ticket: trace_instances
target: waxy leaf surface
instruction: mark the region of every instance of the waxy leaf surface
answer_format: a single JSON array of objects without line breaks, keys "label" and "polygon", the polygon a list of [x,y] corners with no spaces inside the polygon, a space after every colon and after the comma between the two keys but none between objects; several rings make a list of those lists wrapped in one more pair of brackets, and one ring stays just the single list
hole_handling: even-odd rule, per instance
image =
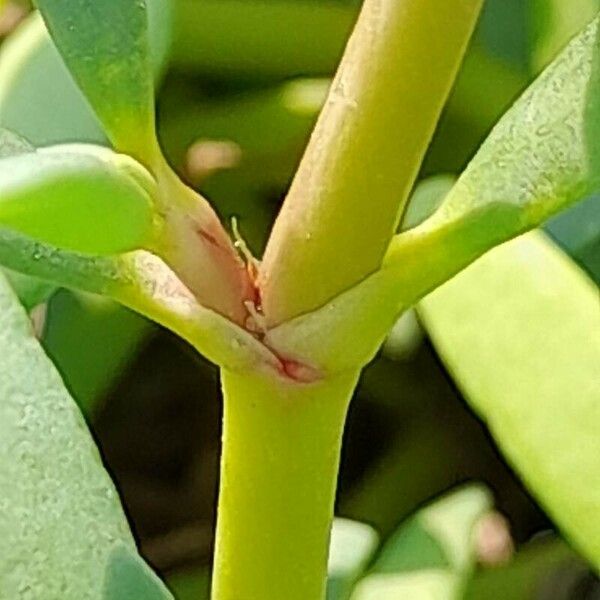
[{"label": "waxy leaf surface", "polygon": [[81,414],[66,390],[59,375],[35,339],[30,321],[5,279],[0,275],[0,446],[0,488],[2,492],[0,503],[0,597],[14,599],[29,595],[33,598],[61,599],[66,598],[101,599],[104,574],[111,551],[119,543],[135,551],[134,543],[116,492],[104,468]]}]

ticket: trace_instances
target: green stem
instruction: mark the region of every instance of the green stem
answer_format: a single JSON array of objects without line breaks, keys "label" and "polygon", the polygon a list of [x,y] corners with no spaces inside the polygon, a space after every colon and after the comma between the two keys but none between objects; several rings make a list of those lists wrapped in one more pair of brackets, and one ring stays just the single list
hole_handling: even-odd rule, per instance
[{"label": "green stem", "polygon": [[359,373],[346,374],[314,384],[298,384],[267,374],[223,371],[224,411],[223,449],[212,600],[322,600],[325,596],[327,558],[343,427],[349,401]]},{"label": "green stem", "polygon": [[267,245],[261,269],[262,305],[268,324],[272,326],[316,309],[378,269],[395,230],[457,72],[480,10],[482,0],[366,0],[324,107]]}]

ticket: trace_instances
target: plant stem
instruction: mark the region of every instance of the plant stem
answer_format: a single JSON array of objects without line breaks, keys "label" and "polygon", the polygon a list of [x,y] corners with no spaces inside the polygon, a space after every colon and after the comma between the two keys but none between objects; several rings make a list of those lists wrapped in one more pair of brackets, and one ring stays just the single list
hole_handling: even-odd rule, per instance
[{"label": "plant stem", "polygon": [[378,269],[394,232],[457,72],[480,10],[483,0],[365,0],[356,26],[318,122],[267,246],[261,271],[262,305],[268,323],[272,326],[316,309]]},{"label": "plant stem", "polygon": [[343,429],[348,404],[359,373],[344,374],[315,384],[295,384],[277,376],[260,373],[222,371],[224,398],[224,422],[222,463],[212,600],[322,600],[325,596],[327,557]]}]

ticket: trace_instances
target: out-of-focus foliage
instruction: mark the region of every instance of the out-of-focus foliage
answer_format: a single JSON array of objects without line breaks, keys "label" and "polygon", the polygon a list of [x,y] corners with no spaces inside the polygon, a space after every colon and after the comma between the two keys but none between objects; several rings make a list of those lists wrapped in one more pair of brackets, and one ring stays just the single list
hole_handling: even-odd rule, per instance
[{"label": "out-of-focus foliage", "polygon": [[357,584],[351,600],[385,600],[403,597],[418,599],[450,600],[459,598],[470,576],[475,558],[475,528],[478,522],[491,507],[491,501],[486,491],[472,486],[456,492],[421,510],[388,539],[369,570],[369,574]]},{"label": "out-of-focus foliage", "polygon": [[600,439],[597,433],[600,427],[598,372],[600,357],[600,315],[597,287],[541,234],[533,233],[497,248],[421,302],[420,312],[433,339],[450,370],[490,429],[503,450],[559,525],[563,526],[570,539],[591,557],[600,557],[598,508],[600,501]]},{"label": "out-of-focus foliage", "polygon": [[496,565],[490,568],[480,568],[470,580],[464,595],[465,600],[504,600],[508,597],[512,600],[530,600],[534,598],[544,600],[577,600],[582,594],[577,591],[578,580],[585,572],[585,565],[581,563],[573,551],[563,542],[550,536],[530,542],[511,560],[504,564]]},{"label": "out-of-focus foliage", "polygon": [[545,230],[558,245],[570,255],[588,274],[596,283],[600,284],[600,212],[599,207],[600,199],[599,195],[594,195],[563,214],[559,215],[547,223]]},{"label": "out-of-focus foliage", "polygon": [[372,557],[378,545],[378,534],[368,525],[345,519],[336,519],[333,524],[331,536],[328,571],[327,594],[327,600],[347,600],[351,594],[353,586],[364,571]]},{"label": "out-of-focus foliage", "polygon": [[69,374],[69,389],[86,415],[91,415],[97,407],[99,400],[104,397],[129,363],[151,329],[148,321],[133,312],[104,299],[62,291],[50,304],[46,328],[43,339],[44,347],[61,372]]}]

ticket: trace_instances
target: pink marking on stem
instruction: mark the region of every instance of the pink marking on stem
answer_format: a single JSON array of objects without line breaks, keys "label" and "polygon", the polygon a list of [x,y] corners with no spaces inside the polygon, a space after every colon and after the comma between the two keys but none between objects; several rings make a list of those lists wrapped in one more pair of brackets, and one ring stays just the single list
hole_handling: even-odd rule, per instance
[{"label": "pink marking on stem", "polygon": [[321,377],[320,373],[314,368],[304,363],[295,360],[278,357],[280,361],[280,374],[285,377],[299,383],[313,383],[319,381]]},{"label": "pink marking on stem", "polygon": [[257,311],[262,312],[262,294],[260,288],[256,285],[255,281],[252,281],[252,290],[253,296],[252,300]]},{"label": "pink marking on stem", "polygon": [[221,246],[216,238],[216,237],[209,233],[205,230],[198,227],[197,232],[204,240],[205,240],[210,244],[219,248],[221,248]]}]

